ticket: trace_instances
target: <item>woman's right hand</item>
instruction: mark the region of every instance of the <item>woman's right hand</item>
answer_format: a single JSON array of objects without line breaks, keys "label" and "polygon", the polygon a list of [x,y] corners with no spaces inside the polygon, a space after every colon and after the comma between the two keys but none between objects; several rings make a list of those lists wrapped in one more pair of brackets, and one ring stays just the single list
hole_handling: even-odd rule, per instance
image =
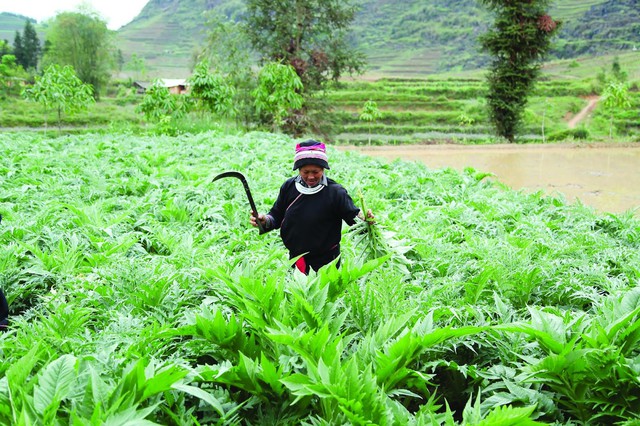
[{"label": "woman's right hand", "polygon": [[260,222],[263,227],[266,225],[266,216],[263,214],[257,214],[257,219],[253,214],[251,211],[250,222],[253,227],[257,227],[258,226],[257,221],[261,221]]}]

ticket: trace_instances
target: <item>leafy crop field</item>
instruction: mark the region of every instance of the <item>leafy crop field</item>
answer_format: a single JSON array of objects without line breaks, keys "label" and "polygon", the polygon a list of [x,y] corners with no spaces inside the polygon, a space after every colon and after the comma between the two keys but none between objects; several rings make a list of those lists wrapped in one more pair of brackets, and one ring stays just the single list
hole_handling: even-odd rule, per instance
[{"label": "leafy crop field", "polygon": [[331,175],[375,212],[377,238],[364,237],[344,227],[342,268],[329,266],[309,278],[291,270],[285,250],[275,232],[261,236],[248,225],[249,208],[240,182],[210,182],[220,171],[239,170],[246,174],[261,212],[270,208],[281,182],[290,175],[294,140],[271,134],[224,135],[211,132],[195,136],[153,137],[121,134],[68,136],[48,139],[30,133],[0,133],[0,252],[0,284],[11,304],[11,328],[0,336],[0,424],[152,425],[274,424],[283,425],[469,425],[524,424],[589,425],[634,424],[640,413],[640,223],[630,215],[597,214],[583,205],[568,205],[562,199],[510,191],[486,180],[480,171],[431,170],[414,163],[388,163],[330,147]]}]

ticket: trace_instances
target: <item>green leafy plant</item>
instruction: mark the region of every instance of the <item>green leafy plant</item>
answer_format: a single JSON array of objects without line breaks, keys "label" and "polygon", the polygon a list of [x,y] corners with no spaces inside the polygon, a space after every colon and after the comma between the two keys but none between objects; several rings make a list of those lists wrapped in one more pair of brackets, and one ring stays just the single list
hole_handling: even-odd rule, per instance
[{"label": "green leafy plant", "polygon": [[602,103],[609,113],[610,117],[609,132],[609,139],[613,137],[613,126],[614,115],[617,111],[628,108],[631,106],[630,98],[627,84],[623,82],[610,82],[603,91],[602,96]]},{"label": "green leafy plant", "polygon": [[189,94],[195,101],[197,106],[211,112],[224,116],[234,116],[235,112],[233,102],[235,91],[233,87],[229,85],[221,75],[212,73],[209,70],[208,61],[204,60],[197,64],[192,75],[188,80],[190,84],[190,89]]},{"label": "green leafy plant", "polygon": [[296,73],[292,66],[276,62],[270,62],[261,69],[258,79],[258,85],[252,93],[255,99],[254,102],[257,112],[265,115],[273,130],[281,129],[285,122],[285,119],[291,115],[294,110],[302,108],[303,104],[303,99],[300,93],[303,88],[302,81]]},{"label": "green leafy plant", "polygon": [[90,105],[94,103],[92,87],[83,83],[76,75],[73,67],[67,65],[63,67],[56,65],[50,65],[44,71],[42,76],[36,76],[34,85],[23,90],[22,95],[25,99],[39,103],[43,106],[45,114],[45,127],[46,125],[46,111],[53,108],[57,113],[58,128],[61,129],[62,113],[72,113],[86,109]]},{"label": "green leafy plant", "polygon": [[176,127],[173,125],[172,120],[181,118],[185,115],[187,107],[187,103],[171,94],[169,90],[161,80],[155,80],[153,84],[147,89],[141,103],[136,108],[136,112],[142,113],[146,120],[156,124],[157,129],[160,134],[176,134]]},{"label": "green leafy plant", "polygon": [[359,117],[360,120],[369,123],[369,139],[368,144],[371,145],[371,125],[381,117],[382,115],[378,107],[376,102],[368,99],[365,103]]},{"label": "green leafy plant", "polygon": [[584,316],[573,318],[572,313],[548,312],[531,310],[532,318],[530,325],[500,327],[507,330],[520,331],[528,334],[537,341],[544,354],[529,367],[531,374],[530,381],[542,384],[559,394],[559,402],[578,420],[584,422],[611,422],[622,421],[630,415],[637,415],[640,394],[637,390],[637,379],[634,373],[635,368],[633,360],[635,348],[640,340],[640,292],[636,289],[617,297],[610,297],[600,309],[600,314],[590,321]]},{"label": "green leafy plant", "polygon": [[[514,142],[527,101],[540,70],[541,60],[549,50],[552,36],[558,31],[560,22],[554,20],[544,11],[549,2],[545,0],[537,0],[525,3],[496,0],[485,0],[481,1],[495,14],[495,21],[492,29],[481,37],[482,47],[494,57],[488,76],[489,90],[487,97],[491,120],[499,136],[506,138],[510,142]],[[522,50],[523,45],[529,46],[526,50]]]}]

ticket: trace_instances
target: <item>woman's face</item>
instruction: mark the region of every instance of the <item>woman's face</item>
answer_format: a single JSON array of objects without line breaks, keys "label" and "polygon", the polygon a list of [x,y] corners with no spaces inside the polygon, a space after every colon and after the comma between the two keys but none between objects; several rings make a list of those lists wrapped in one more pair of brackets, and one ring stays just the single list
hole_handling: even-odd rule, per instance
[{"label": "woman's face", "polygon": [[313,187],[317,185],[320,181],[323,175],[324,170],[322,167],[314,165],[304,165],[299,170],[299,174],[303,180],[309,187]]}]

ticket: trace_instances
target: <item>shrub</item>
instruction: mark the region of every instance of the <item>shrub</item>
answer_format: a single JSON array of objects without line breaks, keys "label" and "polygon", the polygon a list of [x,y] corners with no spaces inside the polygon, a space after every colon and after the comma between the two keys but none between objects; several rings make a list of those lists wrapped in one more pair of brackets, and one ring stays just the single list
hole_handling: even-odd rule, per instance
[{"label": "shrub", "polygon": [[552,133],[548,138],[549,141],[562,141],[570,138],[580,140],[585,140],[590,138],[590,132],[586,128],[580,127],[581,128],[568,129]]}]

